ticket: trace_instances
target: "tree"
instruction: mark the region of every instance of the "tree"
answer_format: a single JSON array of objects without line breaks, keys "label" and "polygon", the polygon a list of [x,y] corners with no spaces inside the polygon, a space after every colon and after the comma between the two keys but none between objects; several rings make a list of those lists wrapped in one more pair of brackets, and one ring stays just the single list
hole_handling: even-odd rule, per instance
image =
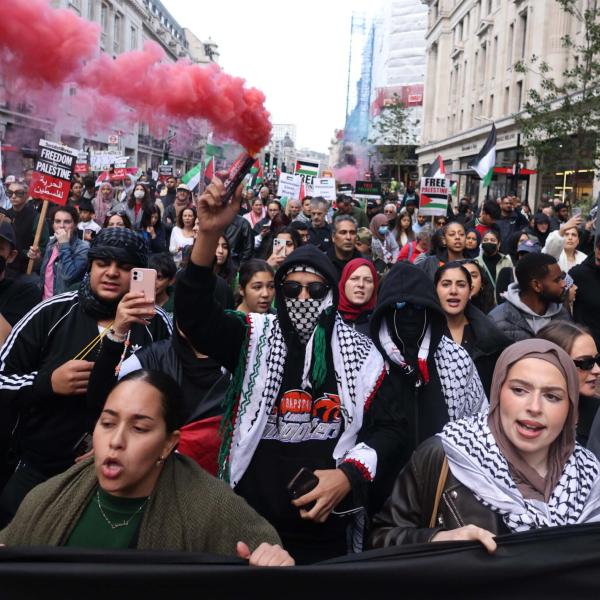
[{"label": "tree", "polygon": [[573,66],[564,70],[558,82],[553,75],[550,66],[539,57],[533,56],[529,62],[521,61],[515,64],[515,70],[520,73],[535,72],[541,77],[540,88],[529,90],[522,114],[516,119],[524,137],[525,150],[538,158],[538,170],[551,173],[573,164],[574,176],[574,198],[578,199],[580,178],[579,169],[600,168],[600,153],[598,145],[598,134],[600,130],[600,30],[598,0],[586,0],[585,9],[581,12],[578,0],[555,0],[565,12],[579,21],[582,26],[582,36],[575,41],[569,34],[560,40],[572,59]]},{"label": "tree", "polygon": [[398,94],[394,94],[391,102],[383,107],[378,117],[372,125],[374,136],[367,141],[375,146],[382,160],[391,160],[396,164],[398,180],[401,178],[400,168],[401,164],[418,142],[414,137],[414,132],[419,120],[411,120],[408,112]]}]

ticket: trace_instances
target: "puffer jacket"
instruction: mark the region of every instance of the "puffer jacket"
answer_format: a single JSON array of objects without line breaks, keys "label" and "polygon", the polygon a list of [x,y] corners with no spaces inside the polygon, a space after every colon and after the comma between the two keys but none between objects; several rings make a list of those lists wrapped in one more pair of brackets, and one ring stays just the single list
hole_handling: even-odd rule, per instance
[{"label": "puffer jacket", "polygon": [[537,332],[545,325],[556,319],[571,320],[569,314],[561,304],[555,303],[550,303],[545,314],[541,315],[536,314],[520,300],[518,283],[512,283],[504,296],[506,301],[492,310],[488,315],[500,330],[514,342],[532,338],[536,336]]},{"label": "puffer jacket", "polygon": [[455,529],[472,524],[497,534],[510,532],[497,514],[479,502],[471,490],[459,482],[449,470],[436,514],[435,527],[431,528],[429,526],[434,507],[436,492],[445,455],[440,438],[436,436],[425,441],[415,452],[410,461],[397,477],[391,494],[381,510],[373,519],[371,538],[371,547],[378,548],[405,544],[430,542],[439,531]]}]

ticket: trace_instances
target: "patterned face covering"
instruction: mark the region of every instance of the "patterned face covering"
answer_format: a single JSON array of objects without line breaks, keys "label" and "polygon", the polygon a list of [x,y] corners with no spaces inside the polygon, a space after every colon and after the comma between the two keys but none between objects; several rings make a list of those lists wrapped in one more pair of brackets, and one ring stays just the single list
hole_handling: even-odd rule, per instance
[{"label": "patterned face covering", "polygon": [[296,299],[286,298],[285,302],[288,314],[293,326],[297,333],[302,343],[306,345],[316,326],[318,318],[322,311],[323,299]]}]

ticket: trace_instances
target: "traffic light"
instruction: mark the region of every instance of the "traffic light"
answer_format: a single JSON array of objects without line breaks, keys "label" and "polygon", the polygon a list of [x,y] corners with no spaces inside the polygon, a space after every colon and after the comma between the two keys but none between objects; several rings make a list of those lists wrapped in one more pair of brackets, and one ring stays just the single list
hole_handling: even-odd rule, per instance
[{"label": "traffic light", "polygon": [[264,158],[264,165],[268,170],[270,167],[270,152],[266,152]]},{"label": "traffic light", "polygon": [[170,141],[166,139],[163,143],[163,164],[167,164],[169,163],[169,159],[171,147]]}]

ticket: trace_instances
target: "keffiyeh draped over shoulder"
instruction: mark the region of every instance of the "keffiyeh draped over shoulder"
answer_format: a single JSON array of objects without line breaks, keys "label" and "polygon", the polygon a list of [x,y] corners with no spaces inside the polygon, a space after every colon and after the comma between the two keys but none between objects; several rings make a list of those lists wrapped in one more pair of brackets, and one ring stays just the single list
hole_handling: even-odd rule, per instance
[{"label": "keffiyeh draped over shoulder", "polygon": [[524,498],[513,478],[507,461],[501,452],[491,432],[485,414],[447,424],[440,435],[452,475],[470,489],[481,503],[500,515],[510,531],[517,532],[544,527],[560,526],[600,521],[600,464],[591,452],[578,445],[565,464],[559,480],[547,502],[538,499]]},{"label": "keffiyeh draped over shoulder", "polygon": [[[578,382],[576,369],[568,354],[554,344],[545,340],[526,340],[512,345],[504,351],[497,361],[491,387],[489,414],[456,421],[445,426],[440,435],[452,475],[470,489],[483,504],[501,515],[507,526],[513,531],[523,531],[534,528],[600,521],[600,464],[593,454],[575,442],[575,429],[577,420]],[[526,461],[504,431],[500,415],[500,392],[511,367],[521,360],[530,358],[542,360],[555,366],[563,375],[568,393],[569,409],[562,431],[549,447],[547,475],[543,477]]]}]

